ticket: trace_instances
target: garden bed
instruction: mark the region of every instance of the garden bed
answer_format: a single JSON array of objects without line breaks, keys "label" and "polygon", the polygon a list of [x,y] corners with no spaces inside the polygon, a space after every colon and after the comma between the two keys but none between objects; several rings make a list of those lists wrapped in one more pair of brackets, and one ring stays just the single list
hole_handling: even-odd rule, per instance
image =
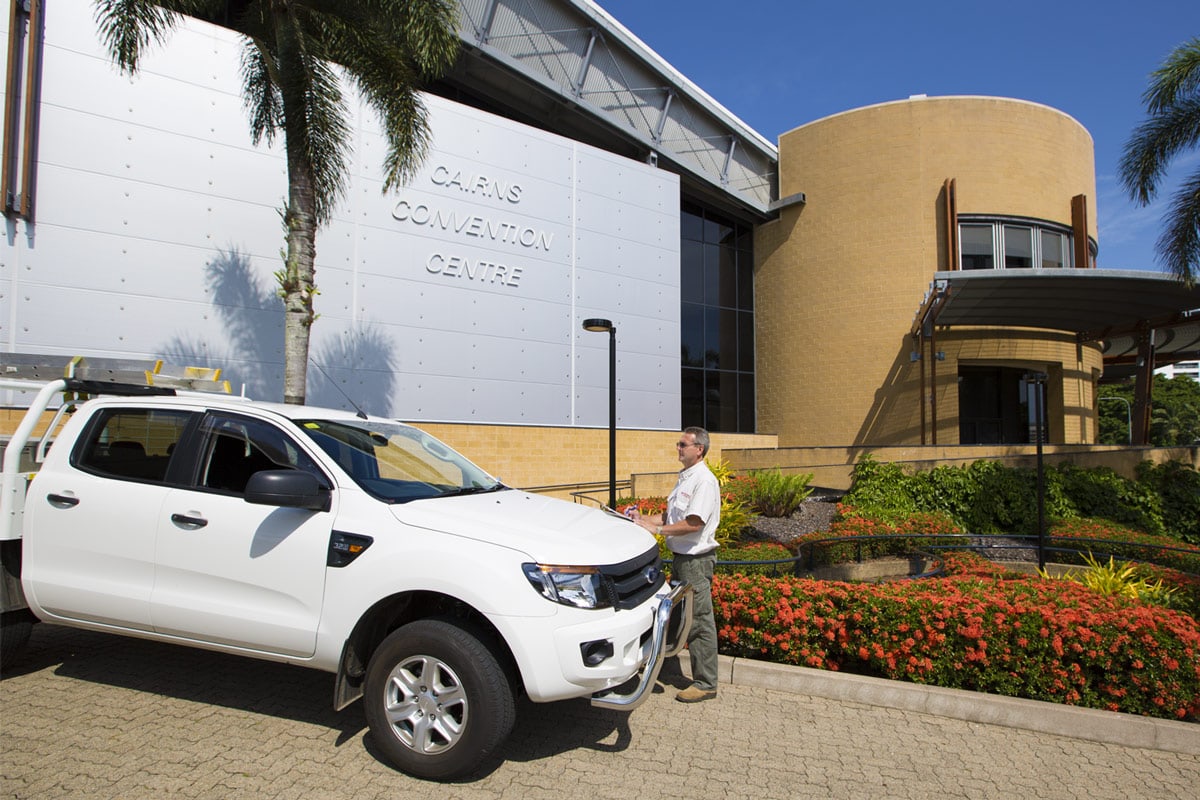
[{"label": "garden bed", "polygon": [[1115,596],[1103,596],[1075,583],[1016,576],[975,555],[957,554],[947,557],[949,576],[924,580],[869,584],[741,574],[714,576],[713,589],[721,652],[730,655],[935,685],[1195,722],[1200,710],[1200,627],[1191,615]]}]

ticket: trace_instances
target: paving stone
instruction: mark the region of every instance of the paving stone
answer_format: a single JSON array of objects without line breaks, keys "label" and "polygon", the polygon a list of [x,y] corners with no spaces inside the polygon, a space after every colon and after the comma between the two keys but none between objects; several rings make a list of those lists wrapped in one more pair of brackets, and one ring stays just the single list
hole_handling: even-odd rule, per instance
[{"label": "paving stone", "polygon": [[[591,800],[654,796],[762,800],[804,797],[841,798],[1186,798],[1200,785],[1200,754],[1125,745],[1051,733],[803,693],[804,674],[799,674],[799,688],[784,690],[774,672],[771,686],[722,684],[717,700],[689,706],[673,700],[679,673],[664,672],[665,686],[632,714],[592,708],[586,701],[519,705],[517,727],[498,760],[483,766],[467,780],[445,786],[408,778],[377,759],[358,704],[337,715],[331,710],[332,676],[295,667],[39,624],[27,655],[0,684],[0,796],[20,800],[82,798],[229,800],[233,798],[424,798],[476,800],[510,797],[555,800],[582,784]],[[1174,742],[1192,731],[1173,727]],[[751,672],[740,667],[730,674],[748,678]],[[976,703],[1004,700],[980,695]]]}]

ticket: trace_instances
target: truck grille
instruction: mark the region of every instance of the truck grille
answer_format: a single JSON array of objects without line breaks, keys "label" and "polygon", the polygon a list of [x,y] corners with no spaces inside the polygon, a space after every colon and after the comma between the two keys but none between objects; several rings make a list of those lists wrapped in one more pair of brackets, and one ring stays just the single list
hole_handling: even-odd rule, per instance
[{"label": "truck grille", "polygon": [[656,545],[637,557],[621,563],[600,567],[612,603],[615,608],[624,609],[636,607],[655,594],[664,584],[666,579],[661,558]]}]

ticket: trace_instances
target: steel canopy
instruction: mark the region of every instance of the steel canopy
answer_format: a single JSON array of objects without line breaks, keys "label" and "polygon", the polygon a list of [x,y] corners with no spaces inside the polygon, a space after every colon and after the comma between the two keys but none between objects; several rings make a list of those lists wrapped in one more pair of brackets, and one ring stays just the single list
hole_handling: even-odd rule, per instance
[{"label": "steel canopy", "polygon": [[1080,342],[1101,341],[1106,360],[1135,354],[1139,339],[1150,331],[1156,331],[1155,355],[1189,357],[1200,349],[1200,286],[1188,287],[1170,275],[1129,270],[1072,269],[1012,269],[937,272],[914,320],[913,333],[930,332],[933,327],[1018,327],[1074,332]]}]

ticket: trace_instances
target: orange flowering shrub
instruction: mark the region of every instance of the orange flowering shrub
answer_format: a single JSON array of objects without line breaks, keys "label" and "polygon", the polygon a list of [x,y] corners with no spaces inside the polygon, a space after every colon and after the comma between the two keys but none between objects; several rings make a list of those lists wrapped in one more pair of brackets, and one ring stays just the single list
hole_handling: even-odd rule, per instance
[{"label": "orange flowering shrub", "polygon": [[[1055,522],[1048,529],[1048,536],[1054,539],[1077,540],[1099,540],[1103,545],[1089,544],[1073,545],[1067,542],[1065,546],[1072,546],[1084,551],[1101,550],[1119,559],[1144,560],[1152,557],[1157,564],[1200,575],[1200,546],[1192,545],[1171,537],[1143,533],[1107,520],[1097,519],[1069,519]],[[1151,550],[1138,545],[1150,546]]]},{"label": "orange flowering shrub", "polygon": [[856,584],[738,574],[714,576],[713,591],[721,651],[725,654],[942,686],[1174,719],[1200,718],[1200,625],[1189,615],[1094,592],[1078,584],[1007,575],[977,558],[948,557],[947,568],[957,573],[943,578],[878,584]]},{"label": "orange flowering shrub", "polygon": [[939,559],[942,566],[942,572],[947,575],[968,576],[982,578],[1012,578],[1020,576],[1001,565],[972,551],[950,551],[940,554]]},{"label": "orange flowering shrub", "polygon": [[618,509],[623,513],[632,507],[636,507],[641,515],[655,515],[663,513],[666,507],[666,497],[658,497],[638,498],[634,499],[628,498],[623,498],[618,501]]}]

